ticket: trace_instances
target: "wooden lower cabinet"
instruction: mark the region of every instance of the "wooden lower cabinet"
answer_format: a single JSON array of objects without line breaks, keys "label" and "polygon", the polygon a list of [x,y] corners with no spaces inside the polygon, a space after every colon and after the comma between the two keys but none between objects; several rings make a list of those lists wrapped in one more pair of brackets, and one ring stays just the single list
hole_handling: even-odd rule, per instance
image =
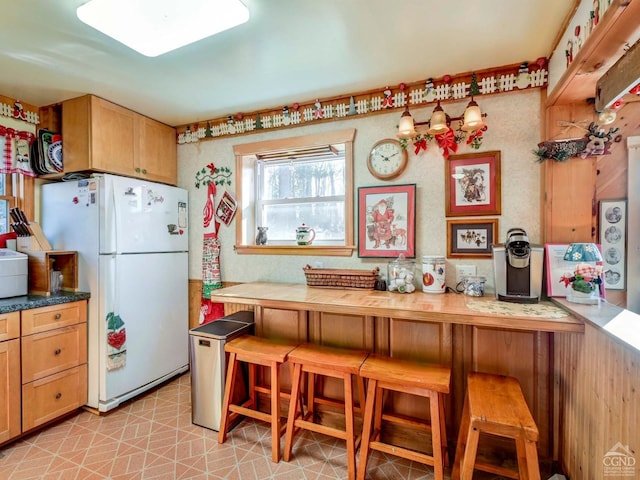
[{"label": "wooden lower cabinet", "polygon": [[20,434],[21,430],[20,407],[20,342],[19,338],[20,320],[19,312],[14,312],[7,314],[0,314],[0,444]]},{"label": "wooden lower cabinet", "polygon": [[22,434],[47,423],[86,404],[87,400],[87,300],[13,312],[0,315],[0,444],[16,438]]},{"label": "wooden lower cabinet", "polygon": [[44,378],[22,385],[22,405],[23,409],[22,420],[22,427],[25,432],[48,422],[85,404],[87,400],[87,363]]}]

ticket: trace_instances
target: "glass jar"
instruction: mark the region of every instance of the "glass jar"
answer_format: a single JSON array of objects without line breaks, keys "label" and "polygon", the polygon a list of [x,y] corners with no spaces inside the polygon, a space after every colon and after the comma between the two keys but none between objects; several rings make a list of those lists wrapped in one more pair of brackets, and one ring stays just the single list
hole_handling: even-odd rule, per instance
[{"label": "glass jar", "polygon": [[406,260],[402,254],[398,259],[388,263],[388,267],[387,286],[389,291],[400,293],[412,293],[416,290],[415,283],[415,262],[410,260]]},{"label": "glass jar", "polygon": [[444,293],[446,290],[446,270],[445,257],[441,256],[422,256],[422,286],[423,292],[430,293]]},{"label": "glass jar", "polygon": [[476,275],[474,276],[469,276],[464,278],[464,294],[471,296],[484,296],[484,285],[486,281],[486,276]]}]

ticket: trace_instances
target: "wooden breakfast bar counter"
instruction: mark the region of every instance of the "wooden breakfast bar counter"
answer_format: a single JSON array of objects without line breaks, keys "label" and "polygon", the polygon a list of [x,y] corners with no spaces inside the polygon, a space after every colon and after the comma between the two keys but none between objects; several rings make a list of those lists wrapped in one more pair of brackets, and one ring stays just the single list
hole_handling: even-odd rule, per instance
[{"label": "wooden breakfast bar counter", "polygon": [[[525,305],[497,301],[493,296],[473,297],[455,293],[433,294],[418,292],[407,294],[370,290],[353,290],[310,287],[299,284],[271,283],[245,283],[212,291],[212,301],[225,303],[225,315],[240,310],[254,310],[257,335],[350,348],[362,349],[403,359],[435,363],[450,367],[452,372],[451,393],[448,398],[447,417],[448,438],[455,442],[466,386],[465,381],[468,371],[479,371],[513,376],[518,379],[540,432],[539,453],[542,460],[550,460],[553,452],[553,335],[557,332],[581,334],[585,329],[583,321],[549,302]],[[416,405],[411,397],[399,395],[392,398],[395,412],[415,415],[424,409],[424,405]]]}]

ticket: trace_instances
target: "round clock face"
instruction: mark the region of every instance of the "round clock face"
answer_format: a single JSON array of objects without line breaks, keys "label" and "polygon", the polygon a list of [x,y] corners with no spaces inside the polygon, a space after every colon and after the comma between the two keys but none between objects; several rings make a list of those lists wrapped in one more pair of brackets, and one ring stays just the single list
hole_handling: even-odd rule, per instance
[{"label": "round clock face", "polygon": [[378,142],[372,148],[368,158],[367,165],[372,175],[380,179],[390,179],[400,175],[407,165],[407,151],[403,149],[398,141],[394,139],[386,139]]}]

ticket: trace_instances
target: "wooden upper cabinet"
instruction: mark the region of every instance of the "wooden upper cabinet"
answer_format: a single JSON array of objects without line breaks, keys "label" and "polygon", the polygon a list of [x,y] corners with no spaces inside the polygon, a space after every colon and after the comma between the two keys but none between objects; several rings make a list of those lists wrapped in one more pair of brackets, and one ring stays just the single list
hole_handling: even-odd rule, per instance
[{"label": "wooden upper cabinet", "polygon": [[160,182],[174,185],[177,184],[177,158],[176,135],[175,129],[164,124],[143,116],[139,116],[139,135],[140,145],[138,161],[135,167],[136,175],[141,177]]},{"label": "wooden upper cabinet", "polygon": [[117,174],[157,181],[173,185],[177,185],[177,153],[175,129],[91,94],[62,102],[62,121],[64,173],[83,171],[94,171]]}]

